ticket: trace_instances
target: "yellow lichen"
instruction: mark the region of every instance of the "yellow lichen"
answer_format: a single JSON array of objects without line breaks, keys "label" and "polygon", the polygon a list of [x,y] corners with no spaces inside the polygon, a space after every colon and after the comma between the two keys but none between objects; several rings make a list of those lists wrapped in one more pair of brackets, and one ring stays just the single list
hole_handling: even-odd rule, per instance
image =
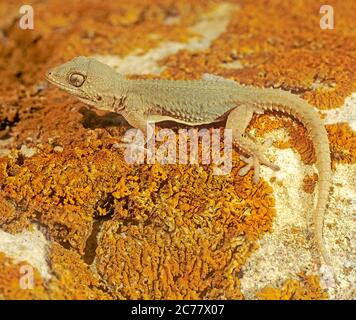
[{"label": "yellow lichen", "polygon": [[308,276],[304,274],[300,274],[300,279],[298,280],[292,279],[285,281],[281,288],[274,288],[266,287],[256,294],[259,299],[266,300],[324,300],[328,298],[327,294],[320,286],[319,280],[317,276]]}]

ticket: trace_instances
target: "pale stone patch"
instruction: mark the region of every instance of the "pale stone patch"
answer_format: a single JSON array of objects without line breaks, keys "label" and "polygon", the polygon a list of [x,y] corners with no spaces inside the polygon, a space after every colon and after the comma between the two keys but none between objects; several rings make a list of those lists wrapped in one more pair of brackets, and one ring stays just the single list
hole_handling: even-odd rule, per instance
[{"label": "pale stone patch", "polygon": [[[273,188],[276,202],[276,216],[274,220],[272,232],[267,234],[259,241],[260,247],[250,258],[247,263],[243,268],[244,276],[241,280],[242,291],[247,299],[255,299],[254,294],[266,286],[279,286],[285,281],[289,279],[296,273],[306,270],[312,270],[316,271],[314,266],[312,266],[312,258],[314,253],[311,247],[311,241],[307,240],[311,230],[311,209],[314,197],[301,191],[304,176],[308,172],[302,164],[300,156],[290,149],[279,150],[271,147],[268,151],[273,154],[275,158],[274,163],[281,167],[281,171],[273,172],[269,168],[261,167],[261,176],[270,183]],[[276,178],[273,182],[269,180],[272,177]]]},{"label": "pale stone patch", "polygon": [[323,110],[319,111],[326,115],[324,121],[325,124],[333,124],[341,122],[348,122],[350,126],[353,130],[356,130],[356,93],[354,92],[353,94],[346,98],[344,103],[342,107],[335,109],[327,110]]},{"label": "pale stone patch", "polygon": [[159,66],[157,62],[182,50],[201,51],[209,48],[211,42],[217,38],[226,31],[231,15],[238,7],[229,3],[221,3],[214,11],[202,16],[201,20],[191,27],[190,30],[198,35],[185,43],[169,41],[164,41],[156,48],[149,50],[146,54],[141,54],[142,50],[138,49],[131,54],[123,58],[111,55],[98,55],[92,56],[101,62],[110,66],[118,72],[122,74],[159,74],[166,68],[163,66]]},{"label": "pale stone patch", "polygon": [[13,140],[12,136],[11,138],[5,139],[7,140],[1,140],[0,138],[0,157],[4,157],[8,156],[11,152],[12,151],[8,148],[7,147]]},{"label": "pale stone patch", "polygon": [[25,145],[22,145],[20,151],[23,156],[27,158],[29,158],[36,154],[37,152],[37,148],[30,148]]},{"label": "pale stone patch", "polygon": [[[39,230],[34,227],[32,231],[27,230],[17,234],[11,234],[0,230],[0,252],[2,252],[8,257],[13,259],[15,263],[26,261],[32,266],[38,270],[41,275],[43,279],[47,280],[51,278],[49,267],[47,261],[47,253],[48,243],[43,234]],[[19,274],[19,280],[21,275]]]},{"label": "pale stone patch", "polygon": [[[303,165],[299,155],[291,149],[279,150],[275,148],[270,148],[268,158],[275,157],[275,163],[281,167],[281,171],[273,172],[267,168],[261,168],[261,175],[273,186],[276,203],[276,214],[272,232],[266,235],[259,241],[260,247],[251,257],[243,268],[244,276],[241,280],[242,291],[247,299],[256,299],[255,293],[267,286],[278,287],[287,280],[293,278],[300,272],[320,275],[322,287],[326,288],[331,299],[355,299],[355,260],[356,262],[354,235],[356,230],[355,217],[355,190],[353,186],[356,185],[355,165],[337,165],[333,178],[328,207],[325,213],[324,226],[324,234],[325,246],[332,256],[335,266],[335,272],[339,282],[336,286],[330,286],[324,277],[325,273],[321,273],[325,268],[319,271],[315,263],[320,257],[312,241],[313,233],[312,215],[314,211],[317,194],[317,187],[313,194],[303,192],[303,179],[306,174],[311,175],[314,171],[313,166],[307,166]],[[274,181],[269,178],[275,177]]]},{"label": "pale stone patch", "polygon": [[355,240],[356,228],[356,165],[344,164],[337,164],[332,183],[333,192],[331,193],[325,218],[324,236],[327,247],[335,263],[335,270],[339,283],[336,287],[329,287],[328,292],[331,299],[356,299],[356,244]]}]

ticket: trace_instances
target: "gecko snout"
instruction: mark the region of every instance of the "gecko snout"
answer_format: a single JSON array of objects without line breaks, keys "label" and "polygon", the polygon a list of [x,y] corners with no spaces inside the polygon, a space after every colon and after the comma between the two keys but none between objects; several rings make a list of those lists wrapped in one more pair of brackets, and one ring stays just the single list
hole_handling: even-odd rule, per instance
[{"label": "gecko snout", "polygon": [[54,75],[53,74],[52,70],[50,70],[46,72],[45,77],[47,80],[52,79],[50,78]]},{"label": "gecko snout", "polygon": [[46,80],[52,83],[55,81],[56,76],[56,72],[52,69],[51,69],[47,71],[45,75]]}]

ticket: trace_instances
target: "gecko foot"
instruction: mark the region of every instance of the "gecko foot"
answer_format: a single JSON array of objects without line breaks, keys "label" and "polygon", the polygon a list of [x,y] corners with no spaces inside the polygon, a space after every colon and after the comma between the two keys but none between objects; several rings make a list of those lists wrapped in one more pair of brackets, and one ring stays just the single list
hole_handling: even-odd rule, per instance
[{"label": "gecko foot", "polygon": [[260,148],[260,150],[256,153],[249,157],[240,156],[240,158],[247,164],[239,170],[238,175],[242,176],[246,175],[251,169],[254,169],[254,172],[253,181],[256,185],[257,184],[259,180],[260,170],[260,166],[261,164],[266,166],[270,168],[275,171],[280,170],[279,166],[276,165],[268,161],[263,154],[264,154],[265,150],[271,146],[273,141],[271,140],[273,139],[266,139],[266,140]]}]

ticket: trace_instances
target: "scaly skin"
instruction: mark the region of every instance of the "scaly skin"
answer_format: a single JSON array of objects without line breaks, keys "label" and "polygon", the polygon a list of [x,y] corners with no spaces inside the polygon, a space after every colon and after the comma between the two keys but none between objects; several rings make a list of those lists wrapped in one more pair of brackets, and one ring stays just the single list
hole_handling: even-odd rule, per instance
[{"label": "scaly skin", "polygon": [[274,89],[263,89],[250,86],[239,85],[233,81],[214,76],[209,76],[204,79],[195,81],[149,80],[129,80],[117,73],[107,65],[103,64],[92,58],[78,57],[49,71],[46,76],[49,81],[77,97],[82,101],[99,109],[120,113],[132,126],[146,132],[148,123],[169,120],[190,125],[207,124],[226,119],[226,127],[232,129],[234,144],[250,158],[241,157],[248,165],[240,170],[239,175],[245,175],[251,168],[255,169],[254,181],[257,182],[260,163],[276,170],[280,169],[275,165],[271,164],[263,155],[265,149],[269,143],[262,147],[255,144],[243,135],[245,130],[252,117],[254,112],[269,110],[280,111],[299,119],[309,131],[313,141],[317,158],[317,167],[319,175],[319,190],[317,205],[313,217],[314,223],[316,244],[326,265],[332,267],[332,261],[324,245],[323,238],[323,219],[329,193],[331,176],[331,163],[329,145],[327,133],[316,111],[304,100],[288,92]]}]

